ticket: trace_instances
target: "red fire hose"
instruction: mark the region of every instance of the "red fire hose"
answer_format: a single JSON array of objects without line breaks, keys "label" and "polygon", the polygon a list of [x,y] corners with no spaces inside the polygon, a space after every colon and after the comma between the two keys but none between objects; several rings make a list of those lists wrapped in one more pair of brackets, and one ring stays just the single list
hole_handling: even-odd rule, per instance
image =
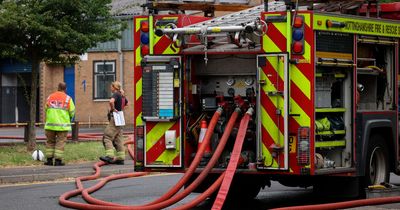
[{"label": "red fire hose", "polygon": [[[92,180],[96,179],[100,176],[101,166],[106,164],[103,162],[99,162],[94,165],[95,173],[89,176],[80,177],[76,179],[76,183],[77,189],[63,194],[59,199],[60,204],[67,207],[82,209],[97,209],[101,210],[106,209],[159,209],[171,205],[180,200],[195,189],[204,179],[215,164],[219,157],[225,145],[229,135],[238,116],[236,109],[229,121],[226,129],[220,141],[222,146],[218,145],[217,149],[204,170],[200,174],[195,181],[179,194],[175,194],[187,181],[182,181],[186,176],[188,180],[192,174],[187,175],[189,171],[182,177],[180,181],[163,196],[156,200],[142,207],[122,206],[118,204],[107,202],[100,204],[97,199],[91,200],[98,205],[73,202],[68,200],[71,197],[81,194],[86,198],[86,196],[90,197],[89,193],[91,193],[101,188],[109,181],[120,179],[146,175],[147,173],[143,172],[139,172],[115,175],[110,176],[88,189],[84,189],[82,181]],[[193,208],[208,197],[221,186],[221,187],[212,209],[221,209],[228,193],[236,168],[240,161],[240,154],[249,121],[253,111],[251,107],[241,121],[239,131],[235,143],[233,152],[227,169],[207,190],[190,202],[176,208],[180,210],[185,209]],[[348,208],[369,205],[375,205],[400,202],[400,197],[388,197],[386,198],[376,198],[341,202],[315,205],[308,205],[291,207],[275,208],[280,210],[309,209],[331,209]],[[201,158],[211,137],[210,133],[213,129],[220,115],[220,112],[214,115],[210,123],[204,142],[196,155]],[[134,157],[132,148],[128,146],[128,151],[133,160]],[[134,140],[129,140],[124,144],[132,144]],[[164,197],[166,198],[162,201],[159,200]],[[182,183],[176,191],[174,190]],[[196,169],[199,161],[194,169]]]},{"label": "red fire hose", "polygon": [[246,135],[248,124],[254,111],[254,110],[251,106],[241,121],[237,136],[236,137],[234,148],[232,153],[230,159],[228,166],[225,172],[225,175],[217,196],[214,203],[212,207],[213,210],[221,210],[226,199],[228,193],[237,167],[241,156],[241,152],[244,140]]},{"label": "red fire hose", "polygon": [[175,210],[185,210],[193,208],[202,202],[206,199],[211,196],[211,194],[215,192],[220,186],[222,182],[225,175],[225,172],[223,172],[215,182],[205,191],[200,195],[190,202],[183,205],[177,207]]},{"label": "red fire hose", "polygon": [[[210,160],[206,166],[197,178],[185,189],[181,192],[175,195],[171,198],[167,200],[157,203],[140,208],[144,210],[149,209],[161,209],[172,205],[181,200],[188,195],[206,178],[208,174],[217,162],[224,149],[232,130],[241,109],[237,108],[234,112],[230,118],[228,122],[224,133],[213,155]],[[82,196],[87,202],[95,204],[114,206],[126,206],[124,205],[119,205],[111,202],[107,202],[91,197],[89,194],[99,189],[105,185],[110,180],[104,180],[96,185],[90,188],[86,189],[82,191]],[[130,205],[125,207],[131,207]]]},{"label": "red fire hose", "polygon": [[[214,154],[209,162],[206,167],[195,181],[187,188],[184,191],[165,201],[157,204],[143,207],[140,209],[160,209],[172,205],[188,195],[191,192],[207,177],[208,173],[213,167],[217,161],[219,157],[222,152],[232,130],[235,122],[241,109],[237,108],[232,115],[227,125],[226,129]],[[104,186],[108,181],[114,180],[119,178],[123,178],[123,176],[118,177],[109,177],[103,180],[99,183],[90,188],[82,190],[82,195],[85,200],[91,203],[94,203],[98,205],[103,205],[116,207],[120,207],[124,209],[136,209],[129,206],[123,206],[110,202],[106,202],[90,197],[89,193],[93,192]],[[225,173],[222,173],[220,177],[211,187],[198,197],[194,200],[178,208],[181,209],[186,209],[197,205],[208,197],[216,190],[217,190],[221,183]],[[242,141],[236,141],[235,146],[236,150],[239,150],[239,157],[240,155],[241,145],[240,148],[236,145],[242,144],[247,130],[247,122],[244,127],[240,127],[239,132],[243,134],[241,134]],[[231,159],[231,162],[236,160],[236,166],[239,159]]]},{"label": "red fire hose", "polygon": [[[242,119],[240,125],[237,136],[235,142],[234,147],[228,166],[227,170],[221,174],[219,178],[204,192],[199,196],[190,202],[181,206],[177,207],[176,210],[181,210],[193,208],[203,201],[218,189],[221,184],[223,185],[225,180],[229,180],[234,174],[238,165],[242,163],[240,158],[242,146],[246,135],[248,123],[249,123],[251,115],[253,114],[253,108],[250,108]],[[222,199],[224,200],[219,200],[219,202],[222,202],[221,209],[226,197]],[[220,192],[222,187],[226,187],[229,189],[230,184],[226,186],[222,186],[221,185]],[[235,112],[239,113],[236,109]],[[227,134],[224,131],[224,135]],[[233,173],[230,175],[227,173]],[[219,193],[217,197],[218,200]],[[202,175],[201,173],[199,177]],[[223,136],[221,139],[222,140]]]},{"label": "red fire hose", "polygon": [[[218,108],[211,120],[203,141],[203,143],[200,148],[190,166],[188,170],[184,175],[178,182],[177,184],[161,197],[154,201],[146,205],[133,207],[125,207],[131,209],[143,209],[143,207],[161,202],[169,198],[178,192],[182,187],[189,179],[194,172],[200,162],[206,148],[209,143],[214,129],[221,114],[223,110],[222,108]],[[77,203],[77,202],[68,201],[69,197],[75,196],[81,193],[84,189],[81,182],[81,179],[77,178],[76,181],[78,189],[76,190],[65,193],[61,196],[59,200],[60,204],[70,208],[91,209],[110,209],[110,206],[98,205]],[[100,166],[104,165],[103,161],[95,164],[96,173],[91,176],[82,178],[85,180],[90,180],[98,178],[100,171]],[[120,178],[124,178],[128,174],[122,174],[117,177]],[[131,176],[138,176],[143,174],[132,173]],[[110,180],[118,179],[114,176],[109,177],[109,181]],[[113,206],[112,208],[114,209],[125,208],[121,207]],[[95,190],[92,187],[91,190]],[[107,182],[105,180],[104,184]],[[96,186],[101,186],[100,184]]]},{"label": "red fire hose", "polygon": [[395,203],[399,203],[400,201],[400,196],[395,196],[397,197],[388,197],[374,198],[358,200],[347,201],[334,203],[320,204],[314,205],[310,205],[296,206],[290,207],[276,208],[272,210],[305,210],[303,209],[312,210],[319,210],[323,209],[326,210],[333,209],[337,209],[352,208],[361,206],[374,205],[384,204]]}]

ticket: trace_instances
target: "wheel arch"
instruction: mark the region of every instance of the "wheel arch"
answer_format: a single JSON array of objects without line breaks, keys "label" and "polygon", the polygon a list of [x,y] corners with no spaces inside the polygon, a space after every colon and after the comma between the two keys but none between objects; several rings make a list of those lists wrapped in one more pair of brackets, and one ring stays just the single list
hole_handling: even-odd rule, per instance
[{"label": "wheel arch", "polygon": [[377,120],[368,120],[365,124],[363,136],[362,152],[360,166],[360,174],[365,176],[366,166],[365,162],[368,151],[368,146],[373,135],[379,135],[383,137],[388,148],[389,152],[389,158],[388,156],[389,164],[389,170],[390,172],[394,171],[396,162],[395,159],[395,150],[393,128],[393,124],[391,120],[387,119],[381,119]]}]

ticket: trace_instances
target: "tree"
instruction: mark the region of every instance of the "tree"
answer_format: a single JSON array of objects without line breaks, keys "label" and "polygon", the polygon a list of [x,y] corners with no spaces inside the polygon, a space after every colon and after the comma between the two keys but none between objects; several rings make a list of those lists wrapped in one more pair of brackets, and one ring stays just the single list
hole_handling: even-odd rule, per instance
[{"label": "tree", "polygon": [[36,146],[36,137],[34,124],[36,117],[36,108],[39,68],[41,62],[49,62],[61,64],[72,63],[78,61],[79,55],[84,53],[89,48],[96,46],[97,43],[113,40],[119,37],[120,33],[124,26],[119,19],[113,18],[110,12],[110,6],[111,0],[0,0],[0,56],[28,61],[32,64],[32,73],[30,103],[30,130],[29,135],[28,150],[33,150]]}]

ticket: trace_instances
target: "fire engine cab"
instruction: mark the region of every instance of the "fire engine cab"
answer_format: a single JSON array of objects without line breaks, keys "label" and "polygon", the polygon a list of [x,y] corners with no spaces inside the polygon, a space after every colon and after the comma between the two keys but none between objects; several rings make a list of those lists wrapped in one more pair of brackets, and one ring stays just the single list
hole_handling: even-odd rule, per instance
[{"label": "fire engine cab", "polygon": [[[234,195],[239,189],[250,198],[256,196],[260,189],[274,180],[288,186],[313,186],[317,189],[332,188],[340,182],[342,188],[357,190],[361,187],[389,181],[389,172],[400,174],[398,130],[398,82],[400,21],[331,12],[299,5],[289,1],[276,1],[216,18],[190,16],[185,14],[158,14],[151,12],[134,18],[134,61],[135,171],[194,172],[187,185],[199,178],[202,171],[207,170],[207,175],[195,189],[200,192],[205,190],[223,174],[232,163],[235,175],[230,193]],[[239,148],[239,156],[235,157],[235,148]]]}]

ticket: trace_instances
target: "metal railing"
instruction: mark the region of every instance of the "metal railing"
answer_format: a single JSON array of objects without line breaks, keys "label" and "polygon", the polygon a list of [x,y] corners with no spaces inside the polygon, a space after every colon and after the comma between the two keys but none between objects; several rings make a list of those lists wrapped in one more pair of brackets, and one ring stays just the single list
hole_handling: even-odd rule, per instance
[{"label": "metal railing", "polygon": [[[75,121],[71,123],[72,130],[71,131],[71,135],[70,137],[72,141],[78,141],[80,137],[79,132],[79,127],[82,125],[106,125],[110,122],[83,122]],[[23,136],[24,142],[29,142],[29,132],[30,126],[28,126],[30,122],[26,122],[24,123],[4,123],[0,124],[0,128],[9,127],[24,127],[24,138]],[[35,122],[35,126],[42,126],[46,123],[40,122],[36,123]],[[85,138],[91,137],[96,138],[97,135],[85,135]],[[22,138],[16,136],[15,139],[17,139]],[[12,136],[9,137],[9,138],[10,139]],[[0,137],[1,139],[1,135]]]}]

